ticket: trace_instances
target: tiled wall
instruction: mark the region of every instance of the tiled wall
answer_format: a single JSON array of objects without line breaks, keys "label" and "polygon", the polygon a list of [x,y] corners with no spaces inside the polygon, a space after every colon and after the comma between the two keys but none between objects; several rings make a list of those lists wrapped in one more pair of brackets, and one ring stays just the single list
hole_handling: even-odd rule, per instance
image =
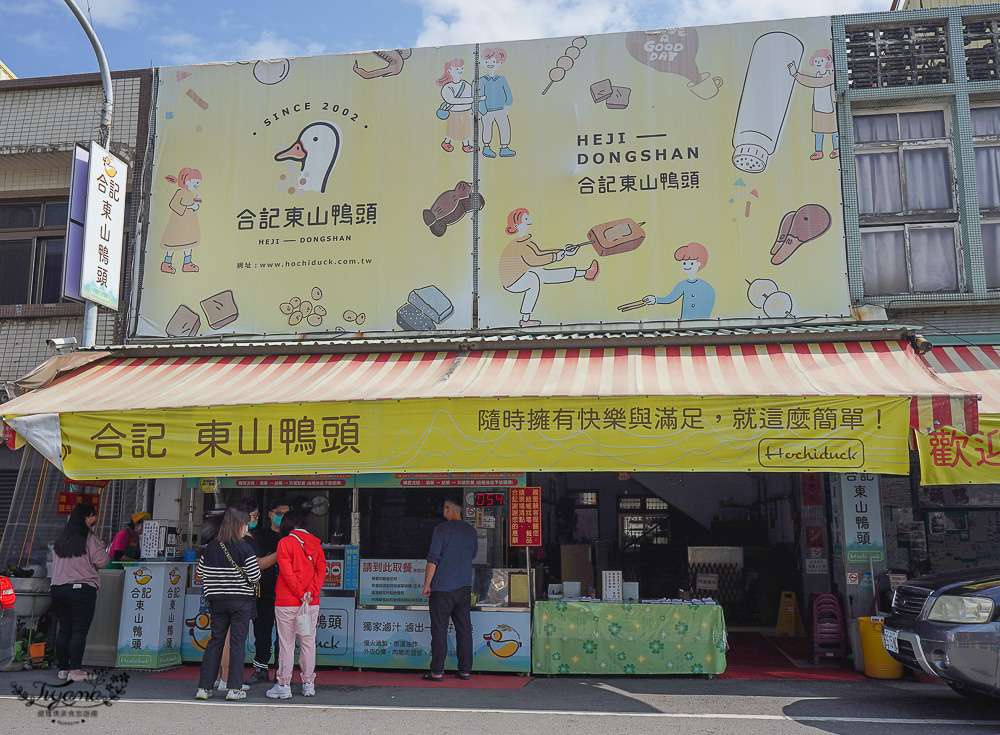
[{"label": "tiled wall", "polygon": [[[53,337],[75,337],[82,343],[83,318],[78,316],[68,317],[59,317],[0,319],[0,350],[0,384],[23,376],[38,365],[57,353],[46,345],[46,340]],[[105,345],[112,343],[115,316],[113,312],[99,309],[96,345]]]},{"label": "tiled wall", "polygon": [[29,196],[34,192],[57,190],[63,191],[68,189],[70,185],[70,154],[65,153],[64,167],[57,168],[4,170],[0,159],[0,190],[6,195],[16,195]]},{"label": "tiled wall", "polygon": [[[73,86],[20,90],[0,91],[0,154],[50,152],[58,150],[70,150],[76,142],[86,143],[98,137],[103,99],[102,87],[98,84],[91,86]],[[133,162],[138,123],[139,99],[141,81],[138,77],[112,80],[115,97],[111,148],[130,163]]]}]

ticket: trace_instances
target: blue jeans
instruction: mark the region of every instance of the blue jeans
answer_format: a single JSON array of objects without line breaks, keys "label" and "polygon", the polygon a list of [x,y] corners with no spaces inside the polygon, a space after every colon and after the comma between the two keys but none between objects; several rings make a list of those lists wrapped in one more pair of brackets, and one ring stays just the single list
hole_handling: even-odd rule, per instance
[{"label": "blue jeans", "polygon": [[471,611],[471,585],[450,591],[432,591],[429,600],[429,608],[431,624],[431,657],[430,672],[434,674],[443,674],[447,652],[447,633],[449,618],[454,624],[456,639],[456,651],[458,662],[458,672],[465,674],[471,673],[473,661],[473,653]]},{"label": "blue jeans", "polygon": [[87,584],[63,584],[51,586],[52,603],[58,622],[58,632],[56,636],[55,645],[57,665],[60,670],[76,670],[81,668],[88,632],[94,617],[96,605],[97,589]]}]

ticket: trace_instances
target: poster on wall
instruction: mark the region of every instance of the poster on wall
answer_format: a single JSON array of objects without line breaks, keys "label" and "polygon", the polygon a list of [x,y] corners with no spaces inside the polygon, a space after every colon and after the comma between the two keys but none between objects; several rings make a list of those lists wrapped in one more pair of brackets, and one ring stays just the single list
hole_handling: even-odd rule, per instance
[{"label": "poster on wall", "polygon": [[[153,185],[137,329],[140,336],[194,340],[229,334],[256,336],[374,332],[421,332],[549,326],[741,321],[779,323],[811,316],[849,317],[837,149],[830,20],[816,18],[470,45],[162,68],[158,72]],[[478,318],[473,317],[474,270],[478,264]],[[472,174],[475,155],[481,157],[477,181]],[[474,105],[480,136],[473,135]]]},{"label": "poster on wall", "polygon": [[541,546],[542,518],[541,487],[526,487],[524,488],[512,488],[509,492],[510,499],[509,542],[511,547],[530,546]]},{"label": "poster on wall", "polygon": [[359,605],[425,605],[427,600],[423,596],[424,578],[427,561],[421,559],[411,560],[389,559],[365,559],[360,562]]}]

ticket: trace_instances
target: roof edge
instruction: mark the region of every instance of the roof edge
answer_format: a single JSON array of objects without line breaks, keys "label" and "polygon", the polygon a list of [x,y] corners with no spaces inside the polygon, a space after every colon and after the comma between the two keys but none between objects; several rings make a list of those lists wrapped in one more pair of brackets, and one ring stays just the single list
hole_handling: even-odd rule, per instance
[{"label": "roof edge", "polygon": [[677,346],[701,346],[890,341],[911,340],[918,332],[910,327],[892,326],[883,329],[850,331],[842,330],[762,333],[758,331],[724,330],[718,332],[677,335],[598,334],[502,335],[448,339],[420,339],[389,341],[357,339],[341,341],[277,342],[182,344],[173,343],[95,347],[116,357],[179,357],[223,354],[240,356],[307,354],[365,354],[461,351],[465,352],[504,349],[521,350],[550,349],[602,349]]}]

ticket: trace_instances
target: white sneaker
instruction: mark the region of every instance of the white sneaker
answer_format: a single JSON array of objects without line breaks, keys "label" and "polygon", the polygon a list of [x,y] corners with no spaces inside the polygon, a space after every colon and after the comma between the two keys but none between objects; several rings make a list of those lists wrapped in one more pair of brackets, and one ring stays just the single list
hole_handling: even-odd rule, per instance
[{"label": "white sneaker", "polygon": [[69,670],[59,670],[57,675],[58,679],[62,680],[66,679],[69,673]]},{"label": "white sneaker", "polygon": [[212,695],[211,689],[199,688],[196,693],[195,698],[199,700],[206,700],[211,699]]},{"label": "white sneaker", "polygon": [[228,691],[228,686],[226,681],[220,679],[215,681],[215,688],[220,691]]},{"label": "white sneaker", "polygon": [[246,688],[236,689],[230,689],[226,696],[226,700],[230,701],[246,699],[247,695],[247,690],[249,687]]},{"label": "white sneaker", "polygon": [[302,695],[305,697],[311,697],[315,696],[315,683],[302,683]]},{"label": "white sneaker", "polygon": [[276,683],[273,687],[266,692],[266,697],[272,699],[288,699],[292,697],[292,694],[290,685],[281,685]]}]

